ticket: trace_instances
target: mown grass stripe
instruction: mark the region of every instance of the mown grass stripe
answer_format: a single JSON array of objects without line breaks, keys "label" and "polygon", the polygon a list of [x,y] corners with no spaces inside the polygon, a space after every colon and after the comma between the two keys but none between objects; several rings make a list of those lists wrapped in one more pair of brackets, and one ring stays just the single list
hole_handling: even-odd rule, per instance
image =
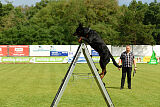
[{"label": "mown grass stripe", "polygon": [[[69,64],[2,64],[0,70],[0,106],[3,107],[49,107],[60,85],[63,78],[68,70]],[[108,72],[103,80],[106,84],[107,89],[112,99],[112,100],[116,107],[159,107],[160,105],[159,101],[160,97],[159,91],[160,85],[160,79],[157,77],[160,75],[159,68],[160,70],[160,65],[137,64],[138,70],[134,78],[132,76],[132,89],[130,90],[127,89],[127,81],[126,81],[124,90],[120,90],[121,71],[120,71],[112,64],[108,64],[107,68]],[[99,105],[102,107],[106,107],[104,100],[98,88],[96,83],[90,79],[83,80],[81,79],[72,80],[72,76],[59,104],[60,107],[99,107]],[[87,64],[77,64],[74,72],[81,73],[81,72],[85,73],[90,73],[90,70]],[[99,64],[96,64],[97,68],[101,71]]]}]

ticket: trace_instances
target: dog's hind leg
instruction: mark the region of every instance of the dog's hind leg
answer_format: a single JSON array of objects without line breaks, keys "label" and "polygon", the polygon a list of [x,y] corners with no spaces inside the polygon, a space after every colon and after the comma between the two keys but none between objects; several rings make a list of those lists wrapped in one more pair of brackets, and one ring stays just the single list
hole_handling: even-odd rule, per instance
[{"label": "dog's hind leg", "polygon": [[102,80],[106,74],[106,68],[104,69],[102,69],[102,73],[100,73],[100,76]]},{"label": "dog's hind leg", "polygon": [[109,63],[110,59],[109,58],[107,59],[102,56],[100,58],[100,65],[102,69],[102,73],[99,74],[101,78],[102,80],[106,74],[106,65]]},{"label": "dog's hind leg", "polygon": [[100,59],[100,65],[102,69],[102,73],[100,74],[101,78],[102,79],[103,79],[107,72],[106,70],[106,66],[110,61],[110,59],[108,58],[104,58],[106,59]]}]

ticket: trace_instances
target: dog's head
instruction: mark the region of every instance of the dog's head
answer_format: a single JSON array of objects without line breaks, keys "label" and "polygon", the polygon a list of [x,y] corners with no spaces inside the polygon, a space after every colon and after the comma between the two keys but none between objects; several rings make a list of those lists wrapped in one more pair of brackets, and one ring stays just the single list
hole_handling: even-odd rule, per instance
[{"label": "dog's head", "polygon": [[83,36],[84,34],[84,29],[82,24],[80,23],[77,29],[76,28],[76,32],[72,35],[77,36]]}]

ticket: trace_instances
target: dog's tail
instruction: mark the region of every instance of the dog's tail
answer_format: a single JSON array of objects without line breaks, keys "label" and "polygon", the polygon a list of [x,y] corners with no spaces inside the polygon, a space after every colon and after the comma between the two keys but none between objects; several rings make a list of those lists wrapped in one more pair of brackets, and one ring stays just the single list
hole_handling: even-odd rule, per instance
[{"label": "dog's tail", "polygon": [[116,67],[121,68],[123,66],[119,66],[113,57],[111,53],[110,54],[110,58],[112,59],[113,63]]}]

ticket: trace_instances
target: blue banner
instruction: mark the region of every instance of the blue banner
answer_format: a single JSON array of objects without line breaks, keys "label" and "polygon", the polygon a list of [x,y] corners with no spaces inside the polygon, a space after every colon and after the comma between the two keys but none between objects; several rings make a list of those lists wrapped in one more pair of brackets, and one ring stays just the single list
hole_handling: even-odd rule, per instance
[{"label": "blue banner", "polygon": [[50,51],[50,56],[68,56],[68,52],[66,51]]},{"label": "blue banner", "polygon": [[93,56],[99,56],[99,53],[97,51],[93,50],[91,52],[92,57]]},{"label": "blue banner", "polygon": [[[87,63],[86,59],[84,58],[86,57],[79,57],[77,61],[77,63]],[[68,59],[68,63],[71,63],[73,59],[73,57],[69,57]]]}]

